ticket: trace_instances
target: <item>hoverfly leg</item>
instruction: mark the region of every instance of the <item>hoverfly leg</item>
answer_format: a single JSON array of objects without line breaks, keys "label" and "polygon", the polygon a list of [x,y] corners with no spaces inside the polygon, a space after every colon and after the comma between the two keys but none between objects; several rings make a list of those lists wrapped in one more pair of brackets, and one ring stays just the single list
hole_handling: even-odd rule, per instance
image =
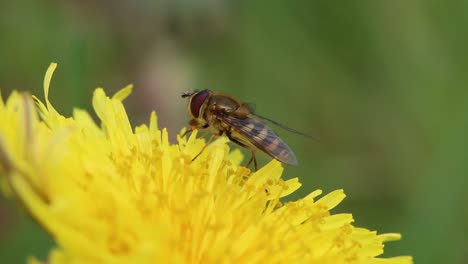
[{"label": "hoverfly leg", "polygon": [[254,163],[255,171],[258,171],[258,167],[257,160],[255,155],[255,151],[252,151],[252,155],[254,156]]},{"label": "hoverfly leg", "polygon": [[255,171],[258,171],[258,166],[256,158],[255,150],[250,148],[249,148],[251,152],[252,155],[247,164],[246,167],[250,167],[250,166],[253,160],[254,164]]},{"label": "hoverfly leg", "polygon": [[201,136],[198,138],[202,139],[206,137],[210,134],[210,131],[205,130]]},{"label": "hoverfly leg", "polygon": [[[198,154],[193,158],[192,159],[193,162],[197,157],[201,155],[202,153],[206,148],[213,140],[215,136],[219,136],[223,133],[216,133],[212,135],[205,144],[204,146]],[[204,133],[206,134],[202,137],[207,137],[205,136],[209,133]]]},{"label": "hoverfly leg", "polygon": [[190,128],[191,129],[187,129],[181,136],[182,137],[184,137],[189,133],[193,132],[194,129]]},{"label": "hoverfly leg", "polygon": [[183,137],[189,133],[193,132],[194,130],[198,130],[208,128],[209,126],[208,124],[202,125],[203,126],[198,125],[198,123],[193,119],[189,121],[189,126],[190,124],[191,128],[186,130],[181,136],[182,137]]}]

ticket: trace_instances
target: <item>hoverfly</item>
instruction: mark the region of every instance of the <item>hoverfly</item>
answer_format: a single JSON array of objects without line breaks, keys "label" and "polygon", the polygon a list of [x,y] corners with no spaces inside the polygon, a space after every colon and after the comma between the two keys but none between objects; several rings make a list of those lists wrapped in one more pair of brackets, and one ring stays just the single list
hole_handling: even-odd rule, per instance
[{"label": "hoverfly", "polygon": [[255,150],[259,149],[273,158],[283,163],[291,165],[297,165],[298,161],[294,153],[284,141],[269,127],[260,120],[266,120],[291,132],[305,136],[309,136],[295,130],[282,125],[270,119],[254,114],[253,107],[248,104],[242,102],[235,98],[208,90],[204,90],[196,92],[186,92],[182,94],[182,98],[189,98],[188,103],[188,111],[192,118],[189,122],[190,128],[184,134],[188,133],[196,129],[202,129],[211,128],[214,133],[199,154],[192,159],[195,160],[203,151],[206,146],[210,143],[214,136],[226,135],[231,141],[251,151],[252,156],[247,163],[246,167],[250,166],[253,161],[256,172],[258,169]]}]

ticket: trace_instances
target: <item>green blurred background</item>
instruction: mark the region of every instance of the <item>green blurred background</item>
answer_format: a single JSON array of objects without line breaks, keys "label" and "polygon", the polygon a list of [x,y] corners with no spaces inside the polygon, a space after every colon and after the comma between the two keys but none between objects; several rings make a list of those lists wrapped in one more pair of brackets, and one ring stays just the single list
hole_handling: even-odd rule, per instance
[{"label": "green blurred background", "polygon": [[[357,225],[381,232],[402,232],[403,240],[386,244],[386,256],[413,255],[417,263],[468,263],[468,196],[465,192],[468,164],[468,1],[405,0],[329,1],[240,1],[214,0],[192,1],[54,1],[20,0],[0,3],[0,86],[4,98],[12,89],[30,90],[42,99],[42,78],[50,62],[60,63],[52,83],[51,100],[63,114],[70,115],[73,106],[90,110],[92,90],[99,85],[112,93],[130,83],[135,85],[134,93],[126,102],[134,126],[148,121],[150,111],[156,110],[161,126],[168,127],[172,138],[187,123],[186,102],[179,94],[186,90],[207,88],[231,94],[245,101],[255,103],[258,113],[317,137],[319,142],[276,129],[283,139],[294,149],[300,161],[299,167],[285,167],[285,178],[299,177],[304,186],[290,198],[295,200],[318,188],[326,192],[343,188],[349,197],[333,212],[352,212]],[[24,263],[28,255],[44,257],[54,242],[11,201],[0,198],[0,263]],[[262,156],[259,161],[264,164],[269,158]]]}]

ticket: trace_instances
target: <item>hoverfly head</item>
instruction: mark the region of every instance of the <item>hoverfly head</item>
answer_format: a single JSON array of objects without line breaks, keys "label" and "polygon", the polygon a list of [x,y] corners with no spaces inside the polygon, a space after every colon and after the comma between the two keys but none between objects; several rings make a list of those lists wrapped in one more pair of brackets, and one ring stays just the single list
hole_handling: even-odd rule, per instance
[{"label": "hoverfly head", "polygon": [[206,89],[205,90],[199,91],[190,92],[186,92],[181,95],[182,98],[186,98],[189,97],[188,108],[189,113],[194,117],[197,118],[200,116],[200,111],[202,107],[212,92],[210,90]]}]

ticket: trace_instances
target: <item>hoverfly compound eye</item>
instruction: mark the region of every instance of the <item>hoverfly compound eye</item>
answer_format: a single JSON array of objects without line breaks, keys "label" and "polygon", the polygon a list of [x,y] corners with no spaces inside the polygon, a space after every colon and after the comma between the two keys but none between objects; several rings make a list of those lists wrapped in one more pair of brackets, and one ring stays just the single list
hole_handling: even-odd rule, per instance
[{"label": "hoverfly compound eye", "polygon": [[202,106],[210,94],[212,92],[209,90],[202,90],[202,91],[192,94],[190,100],[190,111],[193,117],[198,118]]}]

